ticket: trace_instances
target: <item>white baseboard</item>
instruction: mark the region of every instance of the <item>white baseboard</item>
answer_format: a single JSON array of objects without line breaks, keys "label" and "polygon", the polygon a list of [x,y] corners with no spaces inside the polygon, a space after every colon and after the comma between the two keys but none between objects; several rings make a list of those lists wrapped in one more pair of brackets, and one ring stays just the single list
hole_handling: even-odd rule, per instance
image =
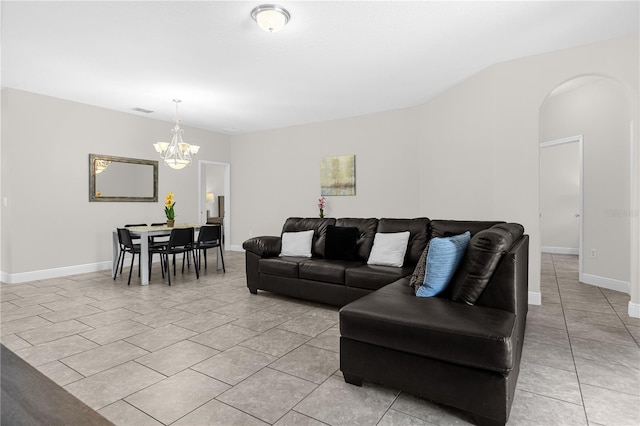
[{"label": "white baseboard", "polygon": [[545,246],[541,246],[541,252],[546,253],[557,254],[578,255],[579,253],[579,248],[561,247]]},{"label": "white baseboard", "polygon": [[541,305],[541,293],[539,292],[530,292],[532,291],[528,292],[528,304],[533,305]]},{"label": "white baseboard", "polygon": [[[57,268],[11,274],[0,271],[0,279],[3,283],[12,284],[55,278],[106,270],[111,270],[112,266],[112,261],[104,261],[95,263]],[[155,259],[153,263],[159,263],[159,259]],[[130,265],[126,261],[124,265]]]},{"label": "white baseboard", "polygon": [[0,271],[0,282],[9,284],[10,282],[10,274]]},{"label": "white baseboard", "polygon": [[231,251],[237,251],[242,252],[246,251],[242,248],[242,245],[230,245],[226,248]]},{"label": "white baseboard", "polygon": [[27,272],[11,274],[5,272],[1,272],[0,275],[2,282],[11,284],[55,278],[79,274],[112,269],[112,261],[106,261],[91,264],[77,265],[65,267]]},{"label": "white baseboard", "polygon": [[579,278],[579,281],[587,284],[625,293],[630,295],[630,286],[628,282],[613,279],[594,275],[590,274],[586,274],[582,273]]},{"label": "white baseboard", "polygon": [[636,303],[632,303],[630,300],[628,307],[628,316],[636,318],[640,318],[640,304]]}]

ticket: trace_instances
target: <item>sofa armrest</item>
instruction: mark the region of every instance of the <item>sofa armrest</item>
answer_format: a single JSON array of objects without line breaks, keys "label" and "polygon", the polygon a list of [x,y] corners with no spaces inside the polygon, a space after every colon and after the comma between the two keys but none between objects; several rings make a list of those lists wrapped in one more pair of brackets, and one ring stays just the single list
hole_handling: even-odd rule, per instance
[{"label": "sofa armrest", "polygon": [[281,249],[281,237],[271,236],[262,236],[258,237],[255,237],[245,241],[243,244],[243,248],[248,251],[253,253],[261,257],[279,256]]}]

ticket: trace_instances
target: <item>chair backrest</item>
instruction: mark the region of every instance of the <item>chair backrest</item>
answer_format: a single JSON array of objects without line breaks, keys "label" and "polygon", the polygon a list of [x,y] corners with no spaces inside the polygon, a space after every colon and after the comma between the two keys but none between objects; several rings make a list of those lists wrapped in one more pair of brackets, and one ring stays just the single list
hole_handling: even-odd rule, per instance
[{"label": "chair backrest", "polygon": [[214,225],[212,226],[202,226],[199,231],[198,239],[198,243],[209,243],[218,242],[221,238],[221,225]]},{"label": "chair backrest", "polygon": [[169,240],[167,248],[169,251],[175,248],[192,246],[194,241],[194,230],[193,226],[188,228],[176,228],[172,229]]},{"label": "chair backrest", "polygon": [[118,231],[118,235],[119,243],[124,247],[131,249],[134,247],[130,233],[129,229],[123,228],[118,228],[117,231]]},{"label": "chair backrest", "polygon": [[153,223],[149,226],[162,226],[166,225],[166,222],[161,222],[163,223]]},{"label": "chair backrest", "polygon": [[132,227],[143,226],[147,226],[146,222],[141,224],[127,224],[126,223],[125,228]]}]

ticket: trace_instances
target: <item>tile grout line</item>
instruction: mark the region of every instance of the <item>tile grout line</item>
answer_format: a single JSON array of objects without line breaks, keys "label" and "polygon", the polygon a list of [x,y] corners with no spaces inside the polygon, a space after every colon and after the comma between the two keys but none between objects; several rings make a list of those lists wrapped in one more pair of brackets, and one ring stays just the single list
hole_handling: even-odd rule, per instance
[{"label": "tile grout line", "polygon": [[558,285],[558,290],[563,317],[565,324],[567,335],[569,342],[569,348],[571,352],[572,362],[574,366],[576,378],[578,384],[578,388],[580,392],[580,400],[582,404],[582,408],[584,413],[584,417],[589,425],[589,418],[587,413],[586,406],[584,399],[584,395],[582,389],[582,385],[578,371],[578,368],[575,359],[576,358],[570,333],[569,332],[569,327],[567,321],[563,299],[562,292],[560,292],[560,285],[557,279],[557,270],[555,264],[555,257],[553,254],[552,257],[554,267],[554,271],[556,274],[556,282]]},{"label": "tile grout line", "polygon": [[[376,425],[379,425],[382,420],[383,419],[384,419],[387,414],[391,409],[391,408],[396,401],[397,401],[400,396],[402,392],[400,391],[398,391],[394,398],[384,412],[380,418],[376,423]],[[408,413],[404,413],[402,414],[406,414]],[[415,416],[410,416],[413,417]]]},{"label": "tile grout line", "polygon": [[640,340],[633,335],[629,329],[628,326],[615,308],[605,293],[600,290],[603,296],[607,302],[614,312],[616,316],[621,322],[623,324],[624,328],[631,337],[635,342],[638,347],[640,348]]},{"label": "tile grout line", "polygon": [[[308,415],[299,411],[296,411],[295,408],[300,404],[325,383],[332,377],[336,374],[334,373],[333,373],[323,380],[321,384],[313,384],[317,386],[290,409],[289,412],[291,411],[295,411],[300,414],[307,417],[311,418],[320,422],[323,424],[328,424],[321,420],[314,417]],[[274,424],[282,418],[286,416],[287,414],[286,412],[281,418],[277,420]],[[280,370],[275,370],[278,371]],[[289,373],[284,373],[287,374]],[[292,376],[295,377],[297,376]]]}]

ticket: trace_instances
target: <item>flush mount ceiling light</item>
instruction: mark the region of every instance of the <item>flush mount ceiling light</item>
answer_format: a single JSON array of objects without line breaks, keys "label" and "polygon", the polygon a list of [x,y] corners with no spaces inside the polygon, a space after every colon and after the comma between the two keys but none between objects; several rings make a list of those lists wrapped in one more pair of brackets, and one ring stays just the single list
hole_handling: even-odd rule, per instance
[{"label": "flush mount ceiling light", "polygon": [[286,25],[290,18],[289,12],[281,6],[270,4],[265,4],[257,7],[252,10],[251,15],[261,29],[267,32],[278,32]]},{"label": "flush mount ceiling light", "polygon": [[177,99],[172,99],[176,104],[176,124],[172,130],[173,136],[171,143],[163,142],[158,142],[154,144],[156,150],[167,165],[174,169],[181,169],[190,164],[193,158],[197,153],[200,147],[196,145],[190,145],[184,142],[182,138],[183,129],[179,126],[178,111],[178,106],[181,100]]}]

